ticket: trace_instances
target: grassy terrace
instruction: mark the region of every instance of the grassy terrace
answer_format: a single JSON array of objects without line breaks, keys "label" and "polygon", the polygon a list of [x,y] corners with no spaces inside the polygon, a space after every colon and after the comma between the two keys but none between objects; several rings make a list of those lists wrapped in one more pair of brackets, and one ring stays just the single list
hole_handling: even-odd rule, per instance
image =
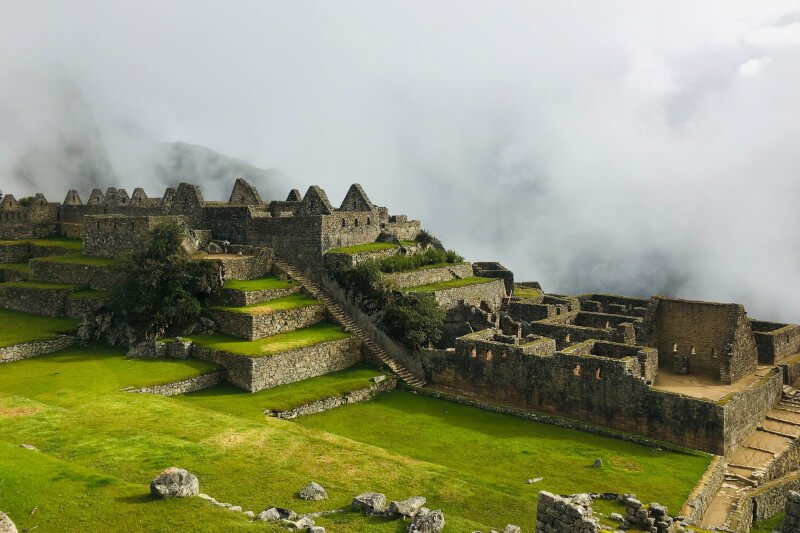
[{"label": "grassy terrace", "polygon": [[212,309],[235,313],[251,315],[260,315],[273,313],[277,311],[281,311],[306,307],[320,304],[319,300],[297,293],[263,302],[241,307],[215,307]]},{"label": "grassy terrace", "polygon": [[109,291],[105,290],[96,290],[88,289],[71,293],[67,296],[70,298],[77,299],[87,298],[104,299],[108,298]]},{"label": "grassy terrace", "polygon": [[285,280],[281,279],[276,276],[266,276],[266,277],[250,280],[227,280],[224,284],[224,288],[246,292],[291,288],[297,285],[297,282],[290,280]]},{"label": "grassy terrace", "polygon": [[26,261],[19,263],[8,263],[0,264],[0,270],[4,269],[7,270],[12,270],[18,272],[27,274],[30,270],[29,263]]},{"label": "grassy terrace", "polygon": [[431,292],[448,289],[486,283],[496,281],[492,278],[468,277],[469,278],[456,279],[416,286],[403,289],[407,292]]},{"label": "grassy terrace", "polygon": [[516,297],[523,299],[537,299],[542,296],[543,292],[542,290],[538,289],[519,285],[515,285],[513,295]]},{"label": "grassy terrace", "polygon": [[82,241],[77,239],[57,238],[50,238],[48,239],[33,239],[11,240],[4,240],[0,241],[0,246],[12,246],[24,244],[29,244],[46,247],[59,247],[77,250],[82,250]]},{"label": "grassy terrace", "polygon": [[370,243],[344,247],[336,248],[329,250],[328,253],[334,253],[352,255],[364,253],[374,252],[398,248],[398,245],[390,243],[383,243],[373,242],[375,243]]},{"label": "grassy terrace", "polygon": [[350,334],[344,331],[336,324],[322,322],[312,326],[251,341],[240,339],[236,337],[220,334],[200,335],[187,337],[193,342],[200,346],[233,354],[251,357],[262,357],[326,342],[348,338]]},{"label": "grassy terrace", "polygon": [[40,281],[15,281],[11,282],[0,283],[0,287],[7,287],[26,288],[44,290],[74,290],[78,288],[78,286],[70,284],[56,283]]},{"label": "grassy terrace", "polygon": [[229,384],[225,384],[209,389],[175,397],[192,405],[212,410],[224,414],[259,421],[264,419],[263,409],[285,410],[328,397],[337,396],[369,386],[372,378],[386,373],[365,365],[358,365],[353,367],[326,375],[253,393],[248,392]]},{"label": "grassy terrace", "polygon": [[[213,532],[282,530],[212,506],[196,498],[155,501],[149,498],[149,482],[163,467],[178,465],[199,475],[202,492],[257,512],[270,505],[289,507],[303,513],[347,507],[356,493],[379,490],[396,499],[420,493],[428,498],[428,507],[444,509],[448,532],[501,529],[507,523],[517,523],[527,532],[535,529],[536,493],[541,489],[562,493],[610,490],[636,493],[642,501],[658,501],[676,510],[704,470],[709,456],[697,453],[679,453],[494,414],[402,392],[388,393],[369,403],[352,405],[292,422],[260,417],[254,412],[262,407],[259,394],[249,394],[168,398],[155,395],[123,393],[122,389],[179,380],[205,372],[210,368],[195,360],[128,360],[118,348],[92,346],[0,365],[0,502],[21,530],[38,526],[40,531],[161,531],[169,529]],[[407,523],[345,512],[317,519],[317,523],[336,533],[402,533]],[[329,489],[329,501],[303,502],[295,493],[313,479]],[[605,460],[601,470],[591,467],[596,456]],[[23,450],[19,443],[32,443],[40,452]],[[541,482],[528,486],[526,478],[543,477]]]},{"label": "grassy terrace", "polygon": [[62,317],[49,317],[4,309],[0,309],[0,348],[27,342],[53,340],[59,333],[69,333],[74,332],[78,325],[78,321],[70,318]]},{"label": "grassy terrace", "polygon": [[102,257],[86,256],[81,253],[72,253],[70,254],[44,257],[33,259],[33,261],[38,261],[56,263],[78,264],[82,265],[103,266],[112,266],[118,263],[114,259]]}]

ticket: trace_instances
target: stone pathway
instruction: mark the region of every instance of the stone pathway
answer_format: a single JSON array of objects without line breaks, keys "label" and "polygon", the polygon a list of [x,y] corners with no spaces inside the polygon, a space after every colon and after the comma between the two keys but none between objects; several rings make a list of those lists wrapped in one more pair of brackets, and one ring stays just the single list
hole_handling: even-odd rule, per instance
[{"label": "stone pathway", "polygon": [[731,523],[742,498],[761,483],[764,474],[772,464],[780,458],[800,436],[800,392],[791,387],[785,386],[781,400],[769,411],[758,428],[744,439],[735,453],[728,458],[725,475],[725,480],[720,490],[711,502],[699,525],[707,529],[731,529],[736,525]]}]

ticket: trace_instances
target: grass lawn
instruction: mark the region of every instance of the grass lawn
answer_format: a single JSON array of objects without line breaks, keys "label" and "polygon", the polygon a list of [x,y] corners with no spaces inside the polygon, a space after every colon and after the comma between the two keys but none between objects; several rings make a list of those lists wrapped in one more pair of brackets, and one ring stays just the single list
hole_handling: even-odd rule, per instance
[{"label": "grass lawn", "polygon": [[49,317],[16,311],[0,309],[0,347],[4,347],[31,341],[44,341],[54,339],[60,333],[69,333],[74,332],[78,324],[77,320],[64,317]]},{"label": "grass lawn", "polygon": [[248,392],[229,384],[223,384],[207,390],[199,391],[174,397],[179,400],[225,414],[260,421],[264,419],[263,409],[285,410],[327,397],[339,396],[352,391],[364,388],[372,384],[371,378],[386,373],[373,367],[362,365],[357,365],[347,369],[329,374],[253,393]]},{"label": "grass lawn", "polygon": [[17,263],[10,263],[0,264],[0,269],[4,269],[11,270],[22,273],[29,273],[30,270],[28,261]]},{"label": "grass lawn", "polygon": [[109,291],[105,290],[96,290],[88,289],[70,293],[67,297],[75,299],[88,298],[104,299],[108,298]]},{"label": "grass lawn", "polygon": [[46,290],[63,290],[67,289],[74,290],[78,288],[79,286],[68,284],[39,281],[15,281],[11,282],[0,283],[0,287],[7,287],[26,288]]},{"label": "grass lawn", "polygon": [[37,258],[33,261],[40,261],[56,263],[78,264],[82,265],[103,266],[112,266],[117,263],[114,259],[110,258],[83,255],[82,253],[72,253],[70,254]]},{"label": "grass lawn", "polygon": [[281,289],[290,288],[296,286],[297,282],[290,280],[285,280],[281,279],[276,276],[269,276],[251,280],[226,280],[224,283],[224,289],[231,289],[245,292],[265,290]]},{"label": "grass lawn", "polygon": [[232,354],[253,357],[261,357],[326,342],[348,338],[351,334],[342,330],[339,325],[323,322],[311,326],[251,341],[222,334],[215,334],[191,336],[186,337],[200,346],[227,352]]},{"label": "grass lawn", "polygon": [[494,281],[494,278],[469,277],[468,278],[456,279],[416,286],[402,289],[407,292],[432,292],[441,290],[486,283]]},{"label": "grass lawn", "polygon": [[374,252],[398,248],[398,245],[391,243],[383,243],[376,242],[350,246],[331,249],[327,253],[334,253],[352,255],[364,253]]},{"label": "grass lawn", "polygon": [[213,309],[230,312],[251,315],[258,315],[267,314],[275,312],[317,305],[321,305],[319,300],[297,293],[293,294],[259,303],[241,307],[214,307]]},{"label": "grass lawn", "polygon": [[82,241],[78,239],[73,239],[54,237],[55,238],[43,239],[32,239],[10,240],[4,240],[0,241],[0,246],[12,246],[26,244],[30,244],[38,246],[49,247],[51,246],[77,250],[82,250]]},{"label": "grass lawn", "polygon": [[[612,489],[637,493],[643,501],[660,501],[675,509],[701,474],[709,458],[702,454],[670,452],[490,413],[403,393],[389,393],[372,402],[348,406],[295,422],[222,413],[223,409],[239,409],[232,404],[204,405],[201,398],[176,398],[120,392],[126,386],[140,387],[184,378],[207,371],[202,362],[187,360],[128,360],[118,348],[92,346],[0,365],[0,502],[21,530],[39,525],[40,531],[160,531],[165,530],[220,531],[283,531],[272,525],[248,522],[242,515],[219,509],[193,498],[159,501],[148,498],[148,482],[165,466],[180,466],[198,475],[203,493],[257,512],[271,505],[290,507],[301,513],[346,507],[356,493],[379,490],[394,499],[420,494],[428,498],[428,507],[444,509],[448,532],[502,529],[506,523],[517,523],[527,532],[535,529],[536,494],[539,488],[570,492]],[[317,523],[336,533],[402,533],[408,524],[346,512],[317,519]],[[313,479],[327,488],[330,500],[305,503],[295,493]],[[591,468],[595,456],[605,458],[603,469]],[[546,479],[531,486],[523,481],[538,474]],[[27,442],[41,450],[35,453],[18,447]]]},{"label": "grass lawn", "polygon": [[543,293],[543,291],[539,289],[517,285],[515,285],[513,295],[516,297],[523,299],[537,299],[541,297]]}]

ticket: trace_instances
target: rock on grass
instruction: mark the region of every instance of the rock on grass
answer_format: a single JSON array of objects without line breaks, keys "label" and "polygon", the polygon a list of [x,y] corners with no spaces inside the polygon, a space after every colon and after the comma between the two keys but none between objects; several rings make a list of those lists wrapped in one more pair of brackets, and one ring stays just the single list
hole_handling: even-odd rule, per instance
[{"label": "rock on grass", "polygon": [[179,498],[199,495],[199,482],[196,476],[181,468],[172,467],[165,470],[156,478],[151,482],[150,486],[151,496],[158,498]]}]

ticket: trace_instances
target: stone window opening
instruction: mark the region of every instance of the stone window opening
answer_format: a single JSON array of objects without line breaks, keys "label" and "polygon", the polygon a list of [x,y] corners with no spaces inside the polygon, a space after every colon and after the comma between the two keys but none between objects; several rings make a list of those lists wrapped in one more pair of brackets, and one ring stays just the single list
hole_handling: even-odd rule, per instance
[{"label": "stone window opening", "polygon": [[347,220],[343,219],[341,221],[341,227],[346,227],[346,221]]},{"label": "stone window opening", "polygon": [[673,343],[672,349],[673,353],[677,353],[678,349],[678,345],[677,343]]},{"label": "stone window opening", "polygon": [[565,337],[565,343],[570,343],[571,341],[571,335],[569,334],[568,333]]},{"label": "stone window opening", "polygon": [[580,364],[578,364],[574,367],[573,371],[573,375],[576,376],[576,377],[581,375],[581,368]]},{"label": "stone window opening", "polygon": [[367,217],[366,218],[366,225],[371,225],[371,221],[369,216]]},{"label": "stone window opening", "polygon": [[595,378],[596,380],[600,380],[601,378],[601,369],[599,368],[597,368],[595,374]]},{"label": "stone window opening", "polygon": [[716,351],[717,350],[712,348],[711,353],[711,357],[716,359],[718,356]]},{"label": "stone window opening", "polygon": [[359,223],[358,219],[356,219],[358,218],[354,219],[354,226],[357,227],[358,227]]},{"label": "stone window opening", "polygon": [[696,355],[696,350],[695,346],[692,346],[691,349],[691,355]]}]

